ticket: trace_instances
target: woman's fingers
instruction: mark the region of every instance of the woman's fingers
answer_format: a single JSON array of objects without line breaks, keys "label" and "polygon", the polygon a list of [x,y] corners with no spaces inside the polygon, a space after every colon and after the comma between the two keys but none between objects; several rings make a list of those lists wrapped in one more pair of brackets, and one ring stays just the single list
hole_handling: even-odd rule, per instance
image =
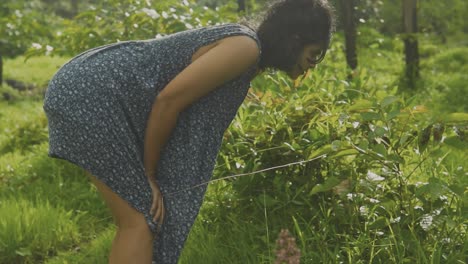
[{"label": "woman's fingers", "polygon": [[163,197],[156,183],[150,181],[151,188],[153,193],[152,206],[151,204],[150,214],[153,218],[153,221],[157,222],[161,225],[164,218],[165,209],[164,206]]},{"label": "woman's fingers", "polygon": [[162,194],[158,193],[154,196],[153,201],[151,214],[153,217],[153,221],[162,223],[164,216],[164,206]]}]

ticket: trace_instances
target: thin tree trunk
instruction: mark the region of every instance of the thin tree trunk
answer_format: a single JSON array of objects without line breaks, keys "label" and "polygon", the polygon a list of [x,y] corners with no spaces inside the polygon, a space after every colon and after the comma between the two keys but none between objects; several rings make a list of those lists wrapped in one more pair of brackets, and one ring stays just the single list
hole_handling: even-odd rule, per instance
[{"label": "thin tree trunk", "polygon": [[354,0],[341,0],[341,5],[345,34],[345,40],[346,58],[348,66],[353,70],[356,69],[358,64],[356,46],[356,39],[357,33],[355,20],[354,13]]},{"label": "thin tree trunk", "polygon": [[238,0],[238,12],[244,12],[246,8],[245,4],[245,0]]},{"label": "thin tree trunk", "polygon": [[74,16],[78,14],[78,0],[71,0],[71,12],[73,15]]},{"label": "thin tree trunk", "polygon": [[0,55],[0,86],[2,85],[3,81],[3,59],[1,53]]},{"label": "thin tree trunk", "polygon": [[417,34],[418,30],[417,19],[417,0],[403,0],[403,18],[404,36],[405,52],[406,72],[406,76],[413,85],[414,80],[419,77],[419,60],[418,43]]}]

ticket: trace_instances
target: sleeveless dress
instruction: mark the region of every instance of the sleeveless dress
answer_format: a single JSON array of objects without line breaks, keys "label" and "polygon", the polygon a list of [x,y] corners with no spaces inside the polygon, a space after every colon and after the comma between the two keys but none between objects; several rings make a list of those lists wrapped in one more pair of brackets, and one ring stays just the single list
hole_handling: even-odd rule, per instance
[{"label": "sleeveless dress", "polygon": [[253,65],[238,77],[221,85],[180,113],[175,128],[162,152],[158,163],[157,178],[164,200],[166,211],[164,222],[159,232],[155,231],[157,223],[153,222],[149,214],[152,198],[152,193],[144,172],[143,156],[145,128],[155,97],[175,76],[191,63],[191,57],[198,48],[229,36],[244,35],[253,38],[261,49],[256,32],[242,25],[231,23],[180,32],[156,39],[120,42],[89,50],[77,56],[60,68],[51,80],[46,91],[43,108],[48,119],[49,137],[49,156],[66,160],[82,167],[107,185],[117,194],[144,215],[151,230],[156,233],[153,261],[159,264],[176,263],[202,203],[207,186],[192,187],[210,180],[224,132],[231,123],[246,95],[257,66]]}]

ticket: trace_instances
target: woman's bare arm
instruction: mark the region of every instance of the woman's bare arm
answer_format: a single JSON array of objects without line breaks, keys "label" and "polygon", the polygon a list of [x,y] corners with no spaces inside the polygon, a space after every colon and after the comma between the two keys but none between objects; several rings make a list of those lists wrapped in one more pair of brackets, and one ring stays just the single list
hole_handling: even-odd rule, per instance
[{"label": "woman's bare arm", "polygon": [[198,58],[172,80],[160,93],[155,100],[147,124],[145,133],[144,152],[144,165],[147,176],[154,177],[161,151],[168,139],[175,126],[177,120],[178,114],[188,106],[224,83],[238,76],[247,70],[251,65],[255,63],[259,55],[259,48],[254,40],[246,36],[235,36],[223,39],[214,47]]}]

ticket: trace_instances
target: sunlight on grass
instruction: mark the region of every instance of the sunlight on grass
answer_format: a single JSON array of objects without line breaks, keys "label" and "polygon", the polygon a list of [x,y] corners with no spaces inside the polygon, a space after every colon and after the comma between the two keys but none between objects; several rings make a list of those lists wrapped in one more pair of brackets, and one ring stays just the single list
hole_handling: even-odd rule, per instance
[{"label": "sunlight on grass", "polygon": [[29,59],[25,61],[25,57],[21,56],[14,59],[6,59],[4,62],[4,79],[12,79],[30,84],[41,86],[45,86],[54,73],[65,63],[69,60],[68,58],[43,56],[29,58]]}]

